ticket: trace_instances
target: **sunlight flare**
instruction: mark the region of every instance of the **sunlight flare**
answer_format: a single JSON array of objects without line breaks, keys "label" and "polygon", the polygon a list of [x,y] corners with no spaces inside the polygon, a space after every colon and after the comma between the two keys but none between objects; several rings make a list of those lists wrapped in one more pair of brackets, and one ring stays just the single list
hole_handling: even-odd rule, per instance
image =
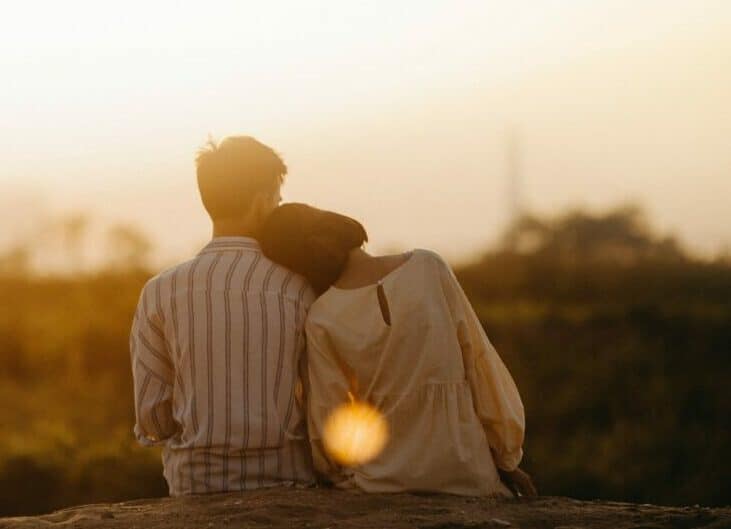
[{"label": "sunlight flare", "polygon": [[324,446],[328,453],[339,463],[346,466],[357,466],[368,462],[380,454],[388,439],[388,425],[383,415],[375,408],[366,402],[353,400],[335,409],[326,422],[324,429]]}]

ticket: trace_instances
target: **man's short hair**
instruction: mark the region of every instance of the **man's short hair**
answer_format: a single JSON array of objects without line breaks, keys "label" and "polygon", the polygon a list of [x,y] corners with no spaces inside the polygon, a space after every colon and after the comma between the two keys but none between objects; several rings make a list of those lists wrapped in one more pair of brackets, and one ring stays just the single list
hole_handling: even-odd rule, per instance
[{"label": "man's short hair", "polygon": [[222,140],[218,145],[211,139],[199,151],[196,158],[197,176],[198,185],[203,205],[213,220],[240,217],[250,206],[255,195],[260,192],[274,192],[282,182],[287,172],[287,167],[281,158],[273,149],[249,136],[232,136]]}]

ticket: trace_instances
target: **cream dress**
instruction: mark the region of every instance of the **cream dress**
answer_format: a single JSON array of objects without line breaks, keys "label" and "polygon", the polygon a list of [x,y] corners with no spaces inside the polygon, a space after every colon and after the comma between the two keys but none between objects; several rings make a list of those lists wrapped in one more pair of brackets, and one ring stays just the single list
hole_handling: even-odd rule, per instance
[{"label": "cream dress", "polygon": [[[451,269],[436,253],[426,250],[414,250],[406,261],[375,284],[353,289],[330,288],[311,306],[306,325],[308,352],[308,427],[315,469],[341,487],[356,487],[369,492],[428,491],[468,495],[510,495],[500,480],[495,466],[512,471],[521,461],[524,432],[524,410],[516,385],[488,338]],[[369,401],[385,414],[390,433],[389,440],[381,454],[370,462],[355,468],[342,468],[330,459],[323,448],[322,431],[328,415],[347,400],[348,378],[338,362],[337,356],[355,372],[361,398]],[[379,284],[390,313],[390,326],[379,304]]]}]

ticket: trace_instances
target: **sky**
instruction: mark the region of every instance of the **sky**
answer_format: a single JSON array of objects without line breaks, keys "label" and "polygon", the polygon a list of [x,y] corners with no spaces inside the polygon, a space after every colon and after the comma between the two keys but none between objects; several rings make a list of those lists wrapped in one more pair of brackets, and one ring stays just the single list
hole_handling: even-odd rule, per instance
[{"label": "sky", "polygon": [[31,236],[51,216],[83,209],[99,223],[130,222],[151,234],[160,260],[169,261],[189,255],[210,238],[210,225],[196,193],[193,158],[208,136],[252,135],[280,151],[291,171],[282,192],[285,200],[306,202],[355,216],[365,224],[375,253],[419,246],[434,249],[454,260],[471,259],[497,240],[512,214],[506,152],[511,141],[517,153],[520,203],[524,210],[549,215],[577,205],[599,210],[627,201],[642,203],[659,231],[677,233],[691,250],[709,255],[731,246],[731,13],[731,2],[720,0],[576,0],[341,2],[142,2],[30,1],[3,4],[0,20],[0,185],[0,244]]}]

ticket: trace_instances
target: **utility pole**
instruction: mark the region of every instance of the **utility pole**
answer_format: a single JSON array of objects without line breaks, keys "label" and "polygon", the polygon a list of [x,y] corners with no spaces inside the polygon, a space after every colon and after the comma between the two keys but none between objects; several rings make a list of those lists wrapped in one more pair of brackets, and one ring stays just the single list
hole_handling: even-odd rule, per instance
[{"label": "utility pole", "polygon": [[519,220],[523,213],[522,194],[522,155],[519,132],[515,126],[509,126],[506,132],[506,166],[507,188],[508,221],[511,228]]},{"label": "utility pole", "polygon": [[516,251],[518,242],[517,239],[518,234],[516,228],[519,220],[523,214],[522,193],[522,155],[519,132],[515,126],[510,125],[506,128],[505,137],[505,164],[506,186],[506,201],[508,216],[506,233],[507,235],[504,241],[505,248],[510,251]]}]

